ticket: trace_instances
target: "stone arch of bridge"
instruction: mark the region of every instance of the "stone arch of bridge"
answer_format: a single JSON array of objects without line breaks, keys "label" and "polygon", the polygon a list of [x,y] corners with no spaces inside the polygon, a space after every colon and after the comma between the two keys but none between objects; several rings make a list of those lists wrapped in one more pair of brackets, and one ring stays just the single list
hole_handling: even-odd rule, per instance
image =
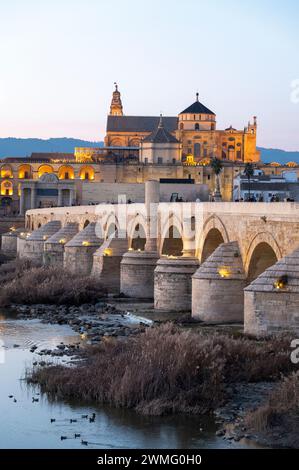
[{"label": "stone arch of bridge", "polygon": [[203,225],[202,231],[199,230],[198,239],[196,244],[197,248],[196,250],[196,254],[199,259],[201,263],[205,261],[221,243],[227,243],[230,241],[228,233],[224,224],[218,216],[213,215],[206,220]]},{"label": "stone arch of bridge", "polygon": [[176,214],[170,214],[169,218],[165,222],[162,228],[159,246],[160,246],[160,254],[164,255],[181,256],[183,251],[184,240],[183,235],[183,226],[181,221]]},{"label": "stone arch of bridge", "polygon": [[133,248],[135,250],[141,249],[143,251],[145,247],[146,241],[147,228],[146,221],[145,217],[139,214],[128,222],[127,232],[129,241],[129,248]]},{"label": "stone arch of bridge", "polygon": [[102,230],[104,235],[104,239],[106,239],[110,237],[113,233],[118,232],[119,228],[119,222],[117,217],[114,212],[107,215],[107,217],[103,220],[102,225]]},{"label": "stone arch of bridge", "polygon": [[245,257],[244,266],[245,272],[249,282],[251,282],[261,274],[268,268],[274,264],[280,259],[282,258],[282,252],[280,248],[278,243],[274,237],[270,232],[261,232],[254,236],[250,243],[247,251]]}]

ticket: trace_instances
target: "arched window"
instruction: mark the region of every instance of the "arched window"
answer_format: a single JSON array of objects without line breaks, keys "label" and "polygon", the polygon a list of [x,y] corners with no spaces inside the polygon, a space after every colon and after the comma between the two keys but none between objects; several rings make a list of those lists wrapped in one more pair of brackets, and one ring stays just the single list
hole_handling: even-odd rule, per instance
[{"label": "arched window", "polygon": [[82,166],[80,170],[80,179],[83,180],[94,180],[95,174],[93,167],[89,166]]},{"label": "arched window", "polygon": [[198,158],[200,157],[201,153],[201,144],[199,143],[195,143],[194,146],[194,156]]},{"label": "arched window", "polygon": [[4,196],[9,196],[13,195],[13,185],[11,181],[6,180],[1,182],[1,195]]},{"label": "arched window", "polygon": [[141,139],[135,138],[131,140],[129,144],[131,147],[139,147],[140,141],[140,140]]},{"label": "arched window", "polygon": [[32,178],[32,170],[30,165],[28,164],[23,164],[18,167],[18,178],[21,179],[28,179]]},{"label": "arched window", "polygon": [[6,164],[1,166],[1,178],[13,178],[13,172],[11,166]]},{"label": "arched window", "polygon": [[46,165],[41,165],[38,170],[38,177],[40,178],[43,174],[48,173],[53,173],[54,171],[52,166],[48,165],[44,164]]},{"label": "arched window", "polygon": [[184,124],[182,123],[180,123],[180,130],[183,130],[184,128]]},{"label": "arched window", "polygon": [[199,131],[200,127],[199,129],[199,125],[197,122],[195,125],[195,130],[198,131]]},{"label": "arched window", "polygon": [[58,175],[59,179],[74,179],[74,170],[71,166],[65,165],[64,165],[60,167],[58,171]]},{"label": "arched window", "polygon": [[110,146],[113,147],[119,147],[123,146],[123,142],[119,139],[115,138],[117,139],[112,139]]}]

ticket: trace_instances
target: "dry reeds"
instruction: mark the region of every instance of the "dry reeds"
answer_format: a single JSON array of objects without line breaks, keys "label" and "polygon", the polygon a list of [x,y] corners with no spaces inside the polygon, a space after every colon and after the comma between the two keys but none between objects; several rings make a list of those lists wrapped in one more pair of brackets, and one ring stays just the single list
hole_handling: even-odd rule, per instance
[{"label": "dry reeds", "polygon": [[[175,412],[204,413],[214,409],[225,400],[226,393],[225,389],[228,384],[245,381],[256,381],[277,378],[281,372],[291,369],[288,350],[289,342],[283,338],[259,343],[244,339],[238,339],[218,334],[205,334],[188,330],[182,331],[169,323],[158,327],[150,328],[144,333],[126,342],[117,341],[103,342],[98,346],[90,349],[87,362],[74,368],[55,366],[35,370],[32,374],[30,380],[41,385],[42,391],[46,392],[54,399],[75,399],[111,404],[115,406],[132,408],[141,413],[158,415]],[[272,357],[273,350],[281,351]]]},{"label": "dry reeds", "polygon": [[278,422],[281,416],[291,413],[298,412],[299,406],[299,372],[295,372],[287,377],[285,377],[271,394],[267,403],[260,407],[256,410],[248,413],[245,419],[245,423],[249,429],[260,432],[270,428]]},{"label": "dry reeds", "polygon": [[96,278],[91,276],[83,276],[72,273],[60,267],[37,266],[28,260],[18,260],[5,264],[0,267],[0,306],[8,306],[12,303],[29,305],[36,304],[79,305],[83,303],[92,303],[104,296],[106,292],[102,289],[100,281]]}]

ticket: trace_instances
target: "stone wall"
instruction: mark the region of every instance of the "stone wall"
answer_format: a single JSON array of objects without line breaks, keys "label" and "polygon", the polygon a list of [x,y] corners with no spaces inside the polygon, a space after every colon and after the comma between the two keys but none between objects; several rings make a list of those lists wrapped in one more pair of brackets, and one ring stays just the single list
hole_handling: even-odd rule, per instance
[{"label": "stone wall", "polygon": [[62,267],[64,262],[64,247],[62,244],[52,243],[45,243],[44,245],[43,262],[46,265],[56,265]]},{"label": "stone wall", "polygon": [[108,293],[116,294],[120,294],[120,264],[123,256],[95,256],[94,259],[92,275],[100,278],[102,287],[106,289]]},{"label": "stone wall", "polygon": [[245,301],[244,305],[245,319],[244,329],[245,333],[257,336],[265,336],[284,331],[295,332],[299,333],[299,293],[283,292],[245,292]]},{"label": "stone wall", "polygon": [[156,310],[164,310],[176,312],[191,311],[192,283],[192,276],[198,267],[198,260],[190,258],[175,258],[177,259],[162,258],[157,262],[157,266],[154,273],[154,305]]},{"label": "stone wall", "polygon": [[84,275],[88,275],[91,273],[93,264],[93,255],[97,248],[98,247],[92,246],[65,246],[64,257],[64,267],[72,272],[77,273]]},{"label": "stone wall", "polygon": [[20,227],[20,228],[12,230],[6,233],[2,234],[1,239],[1,249],[4,253],[16,255],[17,253],[17,246],[18,236],[24,232],[25,228],[24,227]]},{"label": "stone wall", "polygon": [[246,280],[238,243],[233,242],[222,243],[200,267],[193,276],[192,281],[192,316],[206,322],[213,323],[243,322],[244,316],[244,297],[243,290],[246,284]]},{"label": "stone wall", "polygon": [[150,299],[154,298],[154,272],[158,258],[158,253],[148,252],[129,252],[123,255],[120,267],[121,269],[121,278],[120,289],[122,293],[129,297],[137,298]]},{"label": "stone wall", "polygon": [[44,245],[44,241],[40,240],[38,240],[32,241],[27,239],[22,243],[19,246],[20,251],[18,253],[19,257],[22,258],[28,258],[34,261],[36,261],[42,263],[43,261]]},{"label": "stone wall", "polygon": [[[82,200],[95,203],[116,203],[119,201],[126,201],[130,200],[136,203],[143,203],[145,199],[145,187],[144,183],[99,183],[95,185],[92,185],[88,183],[82,183]],[[209,196],[208,186],[200,184],[188,184],[164,183],[160,185],[160,202],[169,202],[173,193],[176,193],[186,201],[194,201],[198,199],[202,201],[207,201]]]},{"label": "stone wall", "polygon": [[212,280],[200,279],[193,279],[192,284],[192,316],[208,323],[220,323],[243,322],[244,318],[244,294],[243,290],[246,282],[238,280],[220,280],[216,279]]},{"label": "stone wall", "polygon": [[245,319],[245,332],[249,334],[258,335],[267,335],[275,333],[278,331],[294,331],[299,332],[299,248],[267,269],[245,289],[244,315]]}]

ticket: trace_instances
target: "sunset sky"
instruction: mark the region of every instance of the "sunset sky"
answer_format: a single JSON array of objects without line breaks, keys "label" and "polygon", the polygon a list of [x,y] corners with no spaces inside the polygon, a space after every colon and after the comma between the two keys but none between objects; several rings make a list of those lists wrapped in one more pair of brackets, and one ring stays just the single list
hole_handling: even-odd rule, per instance
[{"label": "sunset sky", "polygon": [[101,141],[105,133],[106,118],[115,80],[119,83],[125,115],[176,115],[195,100],[195,93],[199,91],[201,101],[217,114],[217,128],[224,128],[230,125],[242,129],[253,115],[258,115],[258,145],[299,151],[299,100],[291,100],[292,82],[299,79],[299,0],[241,0],[186,0],[182,1],[162,0],[0,0],[0,137],[73,137]]}]

